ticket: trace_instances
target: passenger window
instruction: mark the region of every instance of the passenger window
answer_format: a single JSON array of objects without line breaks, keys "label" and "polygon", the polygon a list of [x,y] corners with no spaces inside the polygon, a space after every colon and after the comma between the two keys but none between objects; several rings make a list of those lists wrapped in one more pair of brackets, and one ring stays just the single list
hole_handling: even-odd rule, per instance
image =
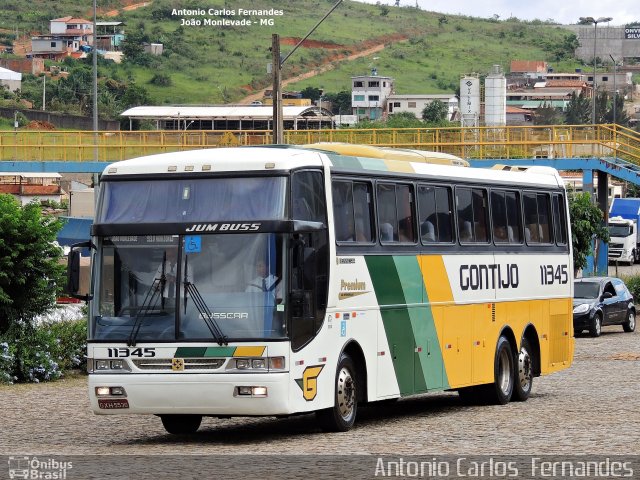
[{"label": "passenger window", "polygon": [[493,190],[491,193],[491,205],[493,226],[494,240],[497,243],[501,243],[518,244],[522,242],[521,223],[521,217],[518,192]]},{"label": "passenger window", "polygon": [[334,181],[332,186],[334,206],[334,217],[336,240],[338,242],[346,242],[369,243],[373,242],[372,214],[373,210],[372,205],[372,189],[371,184],[363,182],[339,181]]},{"label": "passenger window", "polygon": [[379,237],[382,242],[398,242],[397,215],[395,201],[395,184],[378,184],[377,189],[377,205],[379,220]]},{"label": "passenger window", "polygon": [[523,195],[524,201],[525,229],[525,238],[528,243],[551,243],[550,226],[549,224],[550,214],[549,194],[528,192]]},{"label": "passenger window", "polygon": [[404,184],[386,184],[380,183],[377,187],[377,204],[379,219],[379,233],[381,242],[392,242],[415,243],[415,225],[413,195],[413,186]]},{"label": "passenger window", "polygon": [[453,239],[452,230],[453,223],[451,194],[449,188],[442,187],[423,185],[418,186],[418,199],[420,226],[420,236],[422,243],[451,243]]},{"label": "passenger window", "polygon": [[476,188],[459,188],[456,189],[456,195],[458,218],[458,234],[461,243],[487,243],[488,239],[487,190]]},{"label": "passenger window", "polygon": [[553,197],[553,213],[555,229],[556,241],[559,245],[567,245],[567,229],[565,205],[564,200],[564,196],[556,194]]}]

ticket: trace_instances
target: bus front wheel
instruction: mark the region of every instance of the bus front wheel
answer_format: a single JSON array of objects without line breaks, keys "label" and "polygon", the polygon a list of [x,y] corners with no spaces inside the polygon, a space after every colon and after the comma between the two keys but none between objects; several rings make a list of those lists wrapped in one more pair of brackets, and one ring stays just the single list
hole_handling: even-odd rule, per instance
[{"label": "bus front wheel", "polygon": [[503,405],[509,402],[513,393],[515,380],[514,355],[509,341],[502,335],[497,344],[494,362],[494,382],[490,384],[484,385],[477,387],[481,396],[486,403]]},{"label": "bus front wheel", "polygon": [[202,415],[181,414],[173,414],[169,415],[160,415],[164,428],[168,433],[181,435],[182,434],[192,434],[196,432],[200,426],[202,419]]},{"label": "bus front wheel", "polygon": [[335,385],[334,406],[330,408],[317,412],[317,418],[323,430],[341,432],[347,431],[354,425],[357,411],[357,385],[355,365],[351,357],[343,353],[339,360],[336,372]]}]

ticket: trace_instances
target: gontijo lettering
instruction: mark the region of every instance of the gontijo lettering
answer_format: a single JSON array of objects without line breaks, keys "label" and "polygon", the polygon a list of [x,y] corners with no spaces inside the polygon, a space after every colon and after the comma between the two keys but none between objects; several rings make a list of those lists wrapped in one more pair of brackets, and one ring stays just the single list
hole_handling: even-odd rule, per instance
[{"label": "gontijo lettering", "polygon": [[474,264],[470,265],[460,265],[460,289],[465,290],[500,289],[517,288],[519,284],[518,264],[483,264],[477,265]]}]

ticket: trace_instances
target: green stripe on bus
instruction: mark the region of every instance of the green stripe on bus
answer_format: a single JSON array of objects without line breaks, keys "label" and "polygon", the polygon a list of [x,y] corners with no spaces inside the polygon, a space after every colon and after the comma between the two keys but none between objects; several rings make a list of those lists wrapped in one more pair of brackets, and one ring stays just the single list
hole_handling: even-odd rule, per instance
[{"label": "green stripe on bus", "polygon": [[381,310],[381,314],[400,391],[404,395],[431,390],[447,388],[448,384],[441,350],[431,308],[429,304],[417,258],[413,256],[372,256],[365,257],[374,288]]},{"label": "green stripe on bus", "polygon": [[393,362],[394,369],[401,395],[408,395],[414,393],[414,358],[415,340],[410,315],[406,306],[406,301],[403,288],[395,261],[393,256],[367,256],[366,260],[378,302],[380,306],[382,319]]},{"label": "green stripe on bus", "polygon": [[179,347],[176,351],[174,356],[177,358],[192,358],[215,357],[230,357],[234,354],[236,347]]}]

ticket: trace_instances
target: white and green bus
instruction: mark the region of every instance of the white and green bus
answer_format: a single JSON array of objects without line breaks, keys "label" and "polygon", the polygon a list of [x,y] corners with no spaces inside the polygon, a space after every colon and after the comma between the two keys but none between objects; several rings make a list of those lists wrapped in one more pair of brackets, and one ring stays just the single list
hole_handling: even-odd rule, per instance
[{"label": "white and green bus", "polygon": [[[91,242],[75,245],[69,256],[69,290],[89,302],[88,360],[90,401],[95,414],[158,414],[169,433],[195,433],[204,416],[281,416],[314,412],[325,429],[343,431],[353,426],[359,405],[433,391],[455,390],[468,400],[502,404],[529,398],[534,377],[569,367],[573,354],[572,313],[572,257],[566,193],[561,179],[554,169],[539,167],[517,170],[468,168],[463,160],[446,154],[338,144],[229,148],[160,154],[115,163],[104,170]],[[92,256],[90,292],[79,292],[79,257],[82,251]]]}]

